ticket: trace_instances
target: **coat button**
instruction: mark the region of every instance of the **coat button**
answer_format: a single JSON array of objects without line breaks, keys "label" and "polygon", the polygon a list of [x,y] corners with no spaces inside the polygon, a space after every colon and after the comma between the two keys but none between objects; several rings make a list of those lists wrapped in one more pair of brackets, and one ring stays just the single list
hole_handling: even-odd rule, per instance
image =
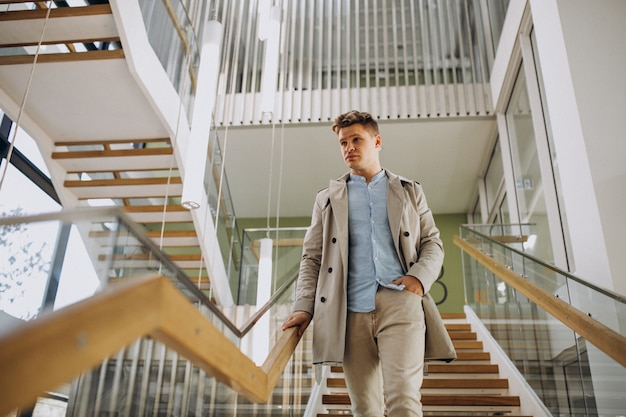
[{"label": "coat button", "polygon": [[332,240],[333,245],[335,242],[336,244],[337,239],[333,237]]},{"label": "coat button", "polygon": [[331,273],[333,269],[331,268],[333,267],[329,267],[328,269],[328,273]]},{"label": "coat button", "polygon": [[325,297],[321,297],[320,300],[323,304],[326,300],[326,298]]},{"label": "coat button", "polygon": [[407,231],[406,231],[403,233],[405,237],[407,237],[411,234]]}]

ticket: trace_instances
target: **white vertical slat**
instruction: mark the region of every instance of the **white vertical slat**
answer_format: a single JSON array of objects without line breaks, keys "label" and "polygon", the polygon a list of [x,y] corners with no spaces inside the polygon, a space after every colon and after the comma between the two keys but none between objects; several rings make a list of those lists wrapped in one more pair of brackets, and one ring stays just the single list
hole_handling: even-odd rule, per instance
[{"label": "white vertical slat", "polygon": [[329,119],[329,114],[332,107],[333,83],[333,70],[333,54],[334,48],[333,42],[336,35],[334,28],[332,17],[333,5],[333,0],[327,0],[325,4],[324,28],[324,32],[326,35],[326,43],[324,47],[325,53],[322,58],[325,63],[326,78],[325,87],[323,90],[323,95],[320,121],[325,121]]},{"label": "white vertical slat", "polygon": [[406,91],[403,87],[400,80],[400,52],[398,48],[400,44],[398,40],[398,29],[397,6],[397,1],[394,0],[393,5],[390,11],[391,13],[391,23],[392,43],[390,46],[393,58],[394,76],[395,79],[393,91],[395,92],[394,99],[390,101],[390,106],[388,110],[387,116],[394,119],[400,117],[401,108],[401,104],[404,99]]},{"label": "white vertical slat", "polygon": [[352,87],[352,74],[351,69],[352,55],[353,51],[350,47],[350,42],[352,38],[352,16],[353,14],[351,4],[348,0],[342,10],[341,4],[339,7],[340,14],[344,16],[343,19],[345,23],[345,34],[341,43],[337,42],[337,46],[340,51],[340,56],[343,55],[345,60],[341,73],[346,75],[341,77],[339,85],[340,91],[340,102],[338,107],[339,108],[332,112],[330,118],[332,120],[341,112],[351,109],[350,91]]},{"label": "white vertical slat", "polygon": [[124,359],[124,348],[117,353],[115,360],[115,369],[113,378],[111,391],[111,395],[109,399],[109,406],[107,410],[118,410],[118,400],[120,396],[120,389]]},{"label": "white vertical slat", "polygon": [[[256,51],[258,43],[257,31],[258,23],[255,19],[253,25],[251,20],[244,26],[246,29],[242,35],[244,44],[249,45],[255,45],[251,48],[247,48],[244,52],[242,50],[243,60],[240,65],[238,60],[236,61],[237,65],[237,74],[241,74],[241,92],[242,100],[237,101],[236,105],[241,108],[242,112],[240,120],[243,123],[248,123],[253,120],[254,104],[254,100],[250,99],[246,100],[245,97],[250,97],[246,93],[250,90],[252,82],[251,77],[254,77],[254,73],[252,73],[250,67],[254,56],[249,50]],[[251,14],[256,14],[258,2],[249,2],[247,10],[240,10],[239,20],[245,19],[244,13]]]},{"label": "white vertical slat", "polygon": [[425,16],[424,0],[419,0],[419,8],[418,6],[421,46],[422,64],[424,80],[424,90],[425,94],[424,101],[424,113],[426,117],[430,117],[432,108],[432,105],[430,95],[430,91],[432,83],[431,80],[431,73],[430,69],[432,65],[429,54],[428,34],[428,30],[427,26],[428,22]]},{"label": "white vertical slat", "polygon": [[[474,51],[473,45],[474,44],[470,43],[468,49],[468,57],[470,64],[472,79],[469,92],[471,94],[471,98],[470,102],[472,106],[471,111],[472,114],[478,114],[479,110],[477,99],[477,74],[475,66]],[[468,40],[472,40],[471,27],[470,23],[471,21],[468,5],[468,0],[464,0],[462,10],[465,20],[465,34]]]},{"label": "white vertical slat", "polygon": [[478,54],[477,58],[480,66],[480,72],[481,76],[480,83],[477,83],[480,91],[479,99],[480,107],[480,114],[487,114],[486,101],[486,94],[487,88],[485,87],[488,82],[487,65],[488,65],[487,58],[487,53],[485,49],[484,37],[479,35],[484,32],[483,27],[483,20],[479,17],[483,16],[480,12],[480,4],[478,0],[473,0],[472,4],[474,5],[474,13],[476,32],[474,38],[476,41],[478,49]]},{"label": "white vertical slat", "polygon": [[[247,22],[244,15],[244,2],[240,1],[231,3],[230,14],[230,28],[228,36],[231,41],[227,45],[239,45],[242,41],[242,34],[245,35],[245,28],[251,26],[246,24]],[[242,52],[240,48],[234,48],[228,64],[232,70],[225,72],[230,75],[228,82],[230,84],[232,92],[236,92],[237,76],[240,71],[239,66],[240,61],[239,57]],[[230,125],[235,120],[243,120],[245,104],[241,105],[235,106],[235,100],[229,100],[227,117]]]},{"label": "white vertical slat", "polygon": [[311,121],[313,116],[313,99],[312,95],[313,87],[313,76],[314,54],[314,25],[315,19],[314,19],[316,7],[314,2],[306,2],[307,10],[306,16],[311,16],[305,20],[308,25],[308,54],[306,62],[306,69],[305,84],[302,89],[303,93],[303,97],[302,101],[303,105],[303,115],[302,120]]},{"label": "white vertical slat", "polygon": [[[102,409],[102,403],[103,395],[106,379],[107,370],[109,361],[108,357],[102,363],[100,367],[99,372],[98,381],[96,387],[96,392],[94,408],[94,415],[99,415]],[[87,406],[89,402],[85,401],[85,406]]]},{"label": "white vertical slat", "polygon": [[457,33],[456,41],[459,46],[460,65],[462,78],[461,82],[463,103],[463,112],[465,115],[469,115],[471,111],[471,104],[469,100],[469,96],[468,91],[471,87],[468,82],[470,75],[468,74],[467,65],[465,42],[464,43],[465,35],[464,28],[462,24],[462,13],[463,7],[457,3],[455,3],[455,8],[454,13],[456,24],[456,35]]},{"label": "white vertical slat", "polygon": [[139,357],[140,356],[142,339],[140,338],[135,341],[132,346],[126,349],[129,355],[129,358],[131,362],[130,371],[128,375],[128,384],[125,393],[126,397],[126,401],[123,408],[124,416],[130,417],[130,412],[132,405],[134,397],[134,393],[136,389],[137,381],[137,372]]},{"label": "white vertical slat", "polygon": [[250,109],[248,113],[252,124],[254,124],[258,122],[257,102],[260,101],[255,98],[260,94],[257,94],[258,90],[258,83],[261,78],[257,76],[261,65],[263,46],[262,42],[258,38],[257,34],[253,33],[251,37],[251,44],[254,45],[250,59],[248,63],[248,67],[244,68],[246,72],[243,74],[250,74],[250,80],[251,84],[249,90],[250,94],[246,96],[249,101],[247,105]]},{"label": "white vertical slat", "polygon": [[324,27],[323,23],[324,3],[325,0],[319,0],[316,4],[314,19],[316,23],[314,25],[318,27],[317,38],[315,44],[315,50],[312,54],[312,58],[311,65],[313,66],[312,81],[313,81],[310,88],[311,94],[311,106],[310,119],[315,122],[319,121],[321,117],[321,92],[323,88],[322,82],[323,64],[321,57],[322,57],[323,44],[323,33]]},{"label": "white vertical slat", "polygon": [[379,76],[382,71],[380,65],[381,59],[379,48],[379,25],[378,20],[379,12],[377,0],[373,0],[372,8],[373,10],[372,18],[373,36],[372,40],[374,48],[373,52],[374,66],[374,85],[369,91],[372,96],[372,114],[376,117],[380,117],[380,103],[381,99],[380,94],[380,81]]},{"label": "white vertical slat", "polygon": [[448,70],[447,49],[447,38],[445,34],[446,26],[444,16],[446,0],[438,0],[436,11],[437,11],[437,28],[438,48],[437,52],[439,57],[441,76],[441,81],[438,87],[440,99],[439,115],[449,115],[449,109],[451,105],[448,92],[448,87],[450,83],[447,68]]},{"label": "white vertical slat", "polygon": [[286,50],[283,50],[283,55],[286,62],[286,69],[284,73],[285,79],[285,84],[281,83],[281,91],[283,91],[284,101],[282,105],[282,121],[291,123],[294,117],[294,104],[300,102],[295,100],[295,80],[297,76],[296,69],[297,56],[295,52],[303,48],[296,48],[296,41],[297,35],[296,30],[297,2],[287,2],[284,6],[286,9],[284,15],[289,17],[284,21],[285,29],[283,32],[285,36],[284,44],[289,46]]},{"label": "white vertical slat", "polygon": [[169,381],[166,382],[168,388],[168,392],[166,412],[166,417],[173,417],[173,411],[175,391],[177,369],[178,365],[178,354],[175,352],[171,352],[166,347],[166,349],[171,356],[171,361],[169,362],[170,372],[170,376]]},{"label": "white vertical slat", "polygon": [[428,5],[427,16],[429,24],[428,38],[430,42],[430,59],[432,70],[433,88],[433,92],[432,96],[433,100],[433,110],[434,115],[439,116],[441,113],[441,99],[439,75],[438,73],[440,68],[442,67],[439,48],[440,42],[437,29],[438,23],[436,15],[437,11],[437,7],[436,2],[439,0],[429,0]]},{"label": "white vertical slat", "polygon": [[352,28],[355,28],[351,32],[351,38],[347,41],[348,49],[354,50],[354,60],[353,67],[349,68],[350,71],[354,70],[354,83],[350,83],[350,91],[351,91],[349,107],[351,109],[355,109],[361,106],[360,96],[361,82],[361,70],[362,66],[361,64],[360,31],[360,18],[361,8],[360,6],[361,2],[355,1],[351,9],[352,13]]},{"label": "white vertical slat", "polygon": [[[371,60],[370,45],[371,40],[370,38],[370,30],[365,30],[364,35],[363,43],[359,43],[359,49],[363,44],[363,48],[365,57],[364,63],[365,67],[365,85],[361,86],[363,89],[363,99],[362,103],[365,103],[370,112],[372,111],[372,100],[373,102],[371,91],[372,86],[371,83],[371,68],[370,64]],[[370,0],[365,0],[365,5],[363,15],[363,27],[368,28],[371,26],[369,15],[370,5]]]},{"label": "white vertical slat", "polygon": [[144,357],[144,365],[139,392],[138,410],[137,414],[140,416],[144,416],[148,398],[150,383],[151,368],[153,355],[153,351],[155,343],[153,339],[146,339],[144,345],[145,352]]},{"label": "white vertical slat", "polygon": [[341,50],[342,36],[342,26],[344,22],[341,13],[341,0],[331,1],[331,8],[333,19],[328,19],[329,25],[331,29],[328,42],[330,59],[328,64],[330,80],[329,88],[330,92],[330,105],[326,107],[327,111],[324,120],[331,120],[332,115],[339,114],[341,107],[341,90],[342,58]]},{"label": "white vertical slat", "polygon": [[[293,110],[292,122],[301,122],[303,118],[303,103],[304,77],[305,70],[304,53],[306,40],[305,37],[305,30],[307,26],[305,23],[306,4],[302,2],[295,2],[294,13],[294,26],[298,27],[297,36],[297,44],[301,46],[293,51],[297,51],[297,65],[295,68],[294,90],[298,93],[292,102]],[[295,22],[299,22],[296,26]]]},{"label": "white vertical slat", "polygon": [[383,2],[381,2],[380,7],[379,14],[382,18],[381,28],[379,32],[382,32],[382,54],[383,66],[385,77],[384,89],[380,89],[379,91],[386,91],[380,98],[381,108],[379,112],[381,118],[388,118],[390,111],[390,99],[393,94],[390,94],[392,81],[392,68],[393,62],[389,62],[394,54],[390,54],[389,47],[390,42],[389,37],[388,11]]},{"label": "white vertical slat", "polygon": [[459,89],[461,86],[458,78],[457,71],[459,61],[456,56],[456,42],[455,29],[453,17],[455,1],[448,1],[446,13],[448,30],[446,35],[448,43],[448,47],[450,52],[450,63],[452,74],[452,85],[451,92],[454,105],[449,110],[449,114],[451,113],[457,116],[461,114],[460,105]]},{"label": "white vertical slat", "polygon": [[195,414],[194,415],[198,416],[202,416],[205,402],[209,398],[205,398],[205,390],[207,377],[205,372],[199,368],[197,370],[198,374],[197,379],[197,383],[195,388],[196,392]]},{"label": "white vertical slat", "polygon": [[400,109],[400,116],[403,118],[409,118],[410,109],[410,102],[409,98],[413,90],[410,86],[409,69],[409,61],[408,57],[409,51],[409,45],[407,37],[407,21],[405,0],[400,0],[400,20],[401,36],[402,52],[403,72],[404,82],[401,88],[403,92],[403,98]]},{"label": "white vertical slat", "polygon": [[162,390],[163,392],[163,377],[165,365],[166,352],[166,348],[164,344],[157,344],[160,348],[160,355],[158,360],[157,375],[155,386],[155,393],[153,407],[153,417],[157,417],[159,410],[159,406]]},{"label": "white vertical slat", "polygon": [[411,43],[412,47],[410,52],[412,57],[414,75],[416,88],[414,89],[414,93],[410,95],[410,108],[408,117],[420,117],[423,112],[423,102],[420,98],[419,69],[419,61],[420,63],[418,48],[417,24],[416,17],[417,13],[415,9],[415,3],[413,0],[409,0],[409,4],[410,6],[409,11],[411,39]]}]

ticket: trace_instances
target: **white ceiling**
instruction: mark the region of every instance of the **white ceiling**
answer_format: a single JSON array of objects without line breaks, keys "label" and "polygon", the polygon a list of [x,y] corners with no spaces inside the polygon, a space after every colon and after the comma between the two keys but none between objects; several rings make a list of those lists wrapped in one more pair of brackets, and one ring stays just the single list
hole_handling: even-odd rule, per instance
[{"label": "white ceiling", "polygon": [[[285,217],[310,216],[315,194],[328,184],[329,179],[338,177],[347,170],[341,158],[335,136],[328,123],[283,126],[219,128],[221,141],[225,144],[225,169],[237,217],[267,217],[269,192],[270,217],[277,215],[277,202],[279,198],[278,215]],[[384,167],[396,173],[419,181],[425,189],[429,204],[434,213],[465,213],[471,205],[477,188],[477,179],[481,174],[494,141],[496,126],[494,118],[467,118],[403,121],[399,120],[380,121],[379,126],[383,142],[381,158]],[[273,180],[270,188],[270,175]]]}]

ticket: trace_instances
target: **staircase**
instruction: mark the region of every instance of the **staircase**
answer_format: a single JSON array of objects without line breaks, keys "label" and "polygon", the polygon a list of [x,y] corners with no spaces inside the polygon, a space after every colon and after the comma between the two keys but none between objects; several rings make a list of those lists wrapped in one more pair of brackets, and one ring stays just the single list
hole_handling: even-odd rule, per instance
[{"label": "staircase", "polygon": [[[132,140],[73,142],[57,142],[51,156],[66,172],[64,188],[75,196],[80,204],[101,205],[118,205],[124,208],[132,220],[144,227],[147,234],[189,277],[201,277],[200,287],[208,289],[208,278],[201,265],[202,260],[198,239],[190,212],[180,205],[180,198],[182,191],[182,181],[177,169],[171,169],[174,163],[173,151],[169,138],[140,141]],[[145,254],[131,252],[117,255],[115,262],[124,268],[131,269],[136,265],[144,265]]]},{"label": "staircase", "polygon": [[[88,1],[86,6],[68,6],[66,2],[55,2],[56,6],[48,10],[48,2],[23,2],[12,0],[0,14],[0,83],[4,89],[0,99],[14,122],[20,112],[40,37],[42,42],[24,108],[24,115],[20,124],[37,142],[64,207],[95,205],[121,205],[134,221],[142,226],[158,246],[203,289],[209,289],[209,278],[203,265],[200,246],[190,212],[181,207],[182,179],[177,164],[182,157],[175,144],[175,133],[167,114],[155,110],[155,103],[142,89],[125,55],[120,28],[110,5],[100,1]],[[130,250],[117,255],[116,263],[129,270],[146,262],[139,262],[147,255]]]},{"label": "staircase", "polygon": [[[466,321],[463,313],[449,313],[442,316],[457,352],[458,359],[452,363],[430,362],[426,364],[425,374],[421,392],[424,416],[434,415],[442,417],[451,416],[499,416],[520,417],[520,398],[508,394],[508,380],[500,378],[498,365],[490,362],[490,353],[483,351],[482,343]],[[317,415],[320,417],[338,414],[350,416],[350,401],[340,366],[332,366],[330,376],[325,382],[328,393],[322,396],[322,402],[327,412]]]}]

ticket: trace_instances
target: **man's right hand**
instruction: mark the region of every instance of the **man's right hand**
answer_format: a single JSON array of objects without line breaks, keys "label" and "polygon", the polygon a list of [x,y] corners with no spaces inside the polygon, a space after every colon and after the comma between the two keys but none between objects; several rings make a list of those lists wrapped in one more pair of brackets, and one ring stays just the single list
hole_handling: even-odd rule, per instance
[{"label": "man's right hand", "polygon": [[295,311],[290,314],[285,321],[282,326],[283,331],[291,327],[298,326],[298,336],[301,337],[306,329],[309,325],[311,321],[312,317],[308,312],[302,311]]}]

